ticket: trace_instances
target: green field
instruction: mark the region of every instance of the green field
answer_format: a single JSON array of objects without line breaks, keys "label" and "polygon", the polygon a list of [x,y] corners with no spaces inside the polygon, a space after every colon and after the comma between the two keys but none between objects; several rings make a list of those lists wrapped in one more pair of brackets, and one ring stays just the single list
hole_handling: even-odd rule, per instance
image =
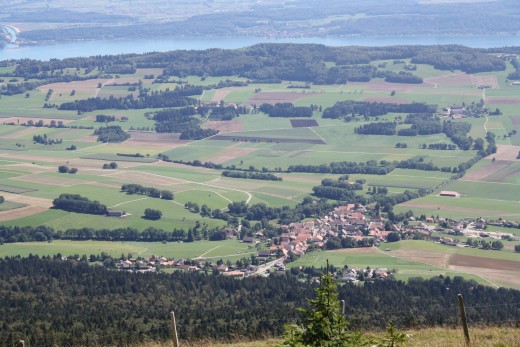
[{"label": "green field", "polygon": [[154,242],[120,242],[98,241],[69,241],[55,240],[49,243],[36,242],[22,243],[13,243],[0,246],[0,257],[20,255],[27,256],[30,254],[43,256],[61,254],[64,256],[99,254],[103,252],[115,257],[124,256],[130,254],[134,257],[146,257],[154,255],[177,259],[182,258],[195,258],[200,257],[211,261],[215,261],[220,259],[233,261],[244,257],[249,258],[251,254],[256,254],[257,250],[255,248],[242,243],[236,240],[231,240],[215,242],[207,241],[200,241],[191,243],[175,242],[168,243]]},{"label": "green field", "polygon": [[[237,76],[169,76],[170,83],[155,83],[144,75],[162,75],[162,69],[138,69],[135,74],[108,77],[93,81],[81,81],[43,87],[26,95],[3,96],[0,100],[0,117],[15,125],[0,125],[0,192],[18,194],[21,201],[37,198],[48,202],[63,193],[79,194],[128,213],[126,218],[111,218],[66,212],[52,209],[0,223],[13,226],[48,225],[58,229],[86,227],[114,228],[133,227],[142,230],[150,226],[167,230],[192,227],[198,222],[209,227],[225,227],[225,221],[204,218],[183,208],[185,203],[191,202],[225,211],[232,201],[246,201],[250,204],[261,203],[274,207],[294,206],[312,193],[312,188],[327,178],[335,180],[341,175],[279,172],[284,181],[267,181],[221,177],[221,171],[165,162],[156,159],[159,153],[168,155],[171,160],[211,162],[246,170],[250,168],[286,170],[291,165],[319,165],[334,162],[401,161],[414,158],[441,167],[454,168],[476,156],[477,150],[422,150],[423,145],[438,143],[451,144],[451,140],[444,134],[413,136],[358,135],[354,128],[375,121],[400,121],[407,115],[394,113],[370,119],[357,115],[350,123],[340,119],[325,119],[321,117],[324,109],[344,100],[399,102],[425,102],[439,105],[438,111],[449,105],[477,102],[484,96],[485,91],[476,88],[476,79],[496,77],[497,87],[485,90],[490,109],[500,108],[503,115],[460,120],[473,125],[469,134],[472,138],[485,137],[486,130],[495,133],[497,145],[520,145],[520,134],[511,134],[512,129],[520,132],[520,108],[514,99],[518,99],[518,89],[504,81],[512,68],[509,62],[507,71],[466,76],[459,71],[441,71],[419,63],[414,73],[424,79],[422,86],[385,83],[380,77],[368,82],[356,82],[340,85],[309,85],[308,89],[288,89],[295,81],[267,84],[250,83],[246,86],[204,90],[200,102],[222,101],[242,105],[258,105],[288,98],[297,106],[321,105],[312,117],[319,125],[311,128],[293,128],[289,118],[271,118],[262,113],[242,114],[233,120],[234,127],[227,128],[228,123],[222,121],[220,135],[228,136],[229,140],[213,140],[179,141],[175,136],[154,140],[150,135],[156,123],[144,114],[161,109],[100,110],[89,112],[66,111],[43,107],[48,88],[56,88],[49,101],[56,104],[95,96],[101,97],[139,95],[126,87],[110,85],[119,82],[137,83],[140,79],[151,92],[172,89],[185,83],[204,86],[215,85],[224,80],[247,81]],[[451,181],[451,172],[396,169],[387,175],[350,175],[350,180],[366,180],[363,194],[371,187],[387,187],[391,194],[420,189],[438,189],[430,195],[395,206],[394,211],[454,218],[477,217],[520,220],[520,165],[512,156],[504,166],[502,157],[495,158],[503,167],[487,176],[472,174],[492,169],[492,157],[481,160],[461,180]],[[101,243],[79,243],[55,241],[50,244],[8,245],[13,252],[81,252],[93,253],[103,250],[116,255],[127,252],[166,255],[192,257],[205,253],[213,243],[179,244]],[[292,265],[321,265],[327,256],[335,264],[364,267],[384,266],[397,269],[396,278],[404,279],[415,276],[454,275],[457,271],[437,268],[408,259],[392,257],[385,253],[361,254],[318,252],[303,257]],[[145,133],[133,132],[131,140],[120,143],[98,143],[92,129],[79,129],[80,126],[97,128],[105,125],[94,121],[98,114],[113,115],[119,120],[110,124],[129,130],[139,129]],[[128,182],[173,191],[176,200],[168,201],[122,193],[119,188]],[[227,241],[209,255],[232,257],[245,246]],[[473,252],[477,250],[444,249],[437,245],[417,243],[413,246],[433,253]],[[18,125],[28,121],[63,121],[68,128],[29,127]],[[34,134],[63,139],[63,144],[46,146],[32,142]],[[398,73],[403,70],[403,65],[387,59],[370,63]],[[142,219],[145,208],[160,209],[164,217],[157,221]],[[508,242],[504,251],[488,254],[493,258],[506,260],[516,258]],[[463,195],[458,199],[437,197],[440,190],[455,190]],[[79,168],[76,175],[56,173],[59,165]],[[3,205],[5,211],[25,204],[7,200]],[[116,170],[103,170],[102,165],[112,161],[119,163]],[[65,69],[63,73],[85,75],[85,70]],[[145,157],[122,157],[116,153],[139,153]],[[487,281],[472,274],[463,274],[482,283]],[[396,143],[406,143],[407,148],[396,148]],[[201,124],[206,127],[206,117],[200,117]],[[78,147],[74,151],[64,149],[72,145]],[[320,145],[307,140],[324,141]],[[398,124],[399,129],[410,125]]]}]

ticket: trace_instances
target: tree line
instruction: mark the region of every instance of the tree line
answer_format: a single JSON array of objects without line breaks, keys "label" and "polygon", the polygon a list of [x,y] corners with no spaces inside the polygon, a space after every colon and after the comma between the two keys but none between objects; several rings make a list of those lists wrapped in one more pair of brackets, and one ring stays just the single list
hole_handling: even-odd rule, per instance
[{"label": "tree line", "polygon": [[160,190],[156,188],[150,187],[146,187],[139,184],[125,184],[121,186],[121,191],[125,192],[128,194],[136,194],[145,195],[150,197],[163,199],[168,200],[174,200],[174,195],[171,191],[167,190]]},{"label": "tree line", "polygon": [[230,171],[226,170],[221,173],[222,176],[226,177],[235,178],[247,179],[264,180],[277,181],[281,181],[284,179],[271,173],[266,173],[246,171]]},{"label": "tree line", "polygon": [[209,239],[212,234],[221,230],[221,228],[210,228],[197,222],[194,227],[187,230],[180,228],[174,228],[170,230],[159,229],[154,227],[149,227],[143,230],[139,230],[131,227],[110,229],[105,228],[99,229],[95,229],[91,227],[79,228],[71,228],[62,230],[43,225],[34,227],[30,226],[0,226],[0,244],[20,242],[49,242],[53,240],[79,240],[114,241],[130,241],[153,242],[169,242],[186,241],[190,231],[198,239]]},{"label": "tree line", "polygon": [[69,212],[83,213],[90,214],[99,215],[103,215],[107,214],[108,210],[107,206],[102,204],[97,201],[92,201],[89,199],[78,194],[66,194],[60,194],[60,196],[53,200],[53,208],[60,209]]},{"label": "tree line", "polygon": [[332,106],[325,109],[323,113],[323,118],[330,118],[334,119],[343,118],[347,120],[357,116],[370,117],[377,117],[385,115],[389,113],[433,113],[437,111],[437,106],[423,103],[418,103],[416,102],[408,104],[387,103],[381,102],[370,102],[362,101],[347,100],[343,101],[337,102]]},{"label": "tree line", "polygon": [[312,117],[313,113],[313,108],[306,106],[295,106],[291,103],[277,103],[273,105],[265,103],[259,106],[259,110],[264,113],[265,113],[270,117],[288,117],[292,118],[303,117]]}]

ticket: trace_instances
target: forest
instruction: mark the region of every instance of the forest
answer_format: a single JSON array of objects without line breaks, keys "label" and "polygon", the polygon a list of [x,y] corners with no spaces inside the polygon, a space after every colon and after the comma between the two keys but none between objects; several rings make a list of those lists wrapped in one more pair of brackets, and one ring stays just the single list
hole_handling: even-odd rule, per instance
[{"label": "forest", "polygon": [[[137,344],[148,340],[163,341],[171,339],[169,312],[175,310],[180,338],[193,342],[202,339],[213,338],[233,340],[237,335],[254,338],[280,335],[285,323],[301,323],[302,317],[295,308],[307,306],[305,298],[312,298],[316,283],[310,280],[321,271],[312,268],[294,269],[282,275],[237,280],[202,272],[188,273],[180,271],[171,274],[135,273],[112,271],[100,266],[91,266],[86,256],[79,260],[63,260],[60,255],[53,257],[6,258],[0,260],[0,315],[4,318],[0,330],[0,347],[12,346],[13,342],[23,339],[31,346],[74,345],[116,345]],[[427,280],[413,278],[407,283],[392,280],[367,282],[362,286],[347,283],[338,286],[339,298],[345,300],[352,329],[383,329],[390,321],[400,329],[434,326],[455,326],[459,319],[456,293],[462,293],[471,324],[505,325],[520,318],[520,291],[505,288],[495,289],[456,277],[452,278],[440,276]],[[332,269],[340,272],[345,269]]]}]

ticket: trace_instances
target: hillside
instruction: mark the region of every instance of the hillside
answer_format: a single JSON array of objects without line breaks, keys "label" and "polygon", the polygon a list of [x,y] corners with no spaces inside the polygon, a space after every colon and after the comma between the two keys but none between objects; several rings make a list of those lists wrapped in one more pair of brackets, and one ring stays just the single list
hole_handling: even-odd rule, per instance
[{"label": "hillside", "polygon": [[450,35],[499,35],[507,33],[514,34],[519,30],[515,1],[427,1],[409,0],[405,1],[377,0],[351,2],[347,8],[341,0],[328,1],[326,6],[315,0],[297,1],[182,1],[149,1],[139,0],[111,2],[103,1],[76,1],[72,3],[61,1],[44,2],[29,0],[7,2],[0,11],[0,17],[4,23],[13,24],[21,30],[20,42],[34,42],[144,37],[149,38],[192,36],[237,36],[278,37],[353,36]]}]

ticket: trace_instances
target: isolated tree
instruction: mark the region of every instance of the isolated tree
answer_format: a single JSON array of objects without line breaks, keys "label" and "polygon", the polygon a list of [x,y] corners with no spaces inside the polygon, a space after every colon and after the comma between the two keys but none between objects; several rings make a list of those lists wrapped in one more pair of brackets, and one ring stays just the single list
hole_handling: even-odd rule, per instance
[{"label": "isolated tree", "polygon": [[500,250],[503,249],[504,246],[502,242],[498,240],[496,240],[491,243],[491,247],[496,250]]},{"label": "isolated tree", "polygon": [[301,347],[305,346],[314,347],[330,347],[367,346],[371,344],[370,340],[361,334],[348,331],[348,324],[343,313],[341,312],[336,285],[333,281],[333,277],[329,272],[329,266],[327,261],[327,270],[326,274],[320,277],[320,286],[315,290],[316,298],[308,300],[311,306],[309,310],[303,309],[299,309],[304,315],[304,322],[302,327],[295,325],[289,325],[285,327],[284,340],[280,346],[295,347]]},{"label": "isolated tree", "polygon": [[515,252],[519,252],[520,254],[520,243],[519,245],[515,245],[514,250],[515,248]]},{"label": "isolated tree", "polygon": [[68,166],[62,165],[58,167],[58,171],[61,173],[68,173],[69,171],[69,170]]},{"label": "isolated tree", "polygon": [[0,204],[4,203],[5,199],[3,196],[0,196]]},{"label": "isolated tree", "polygon": [[111,162],[109,165],[111,169],[117,169],[118,165],[116,162]]}]

